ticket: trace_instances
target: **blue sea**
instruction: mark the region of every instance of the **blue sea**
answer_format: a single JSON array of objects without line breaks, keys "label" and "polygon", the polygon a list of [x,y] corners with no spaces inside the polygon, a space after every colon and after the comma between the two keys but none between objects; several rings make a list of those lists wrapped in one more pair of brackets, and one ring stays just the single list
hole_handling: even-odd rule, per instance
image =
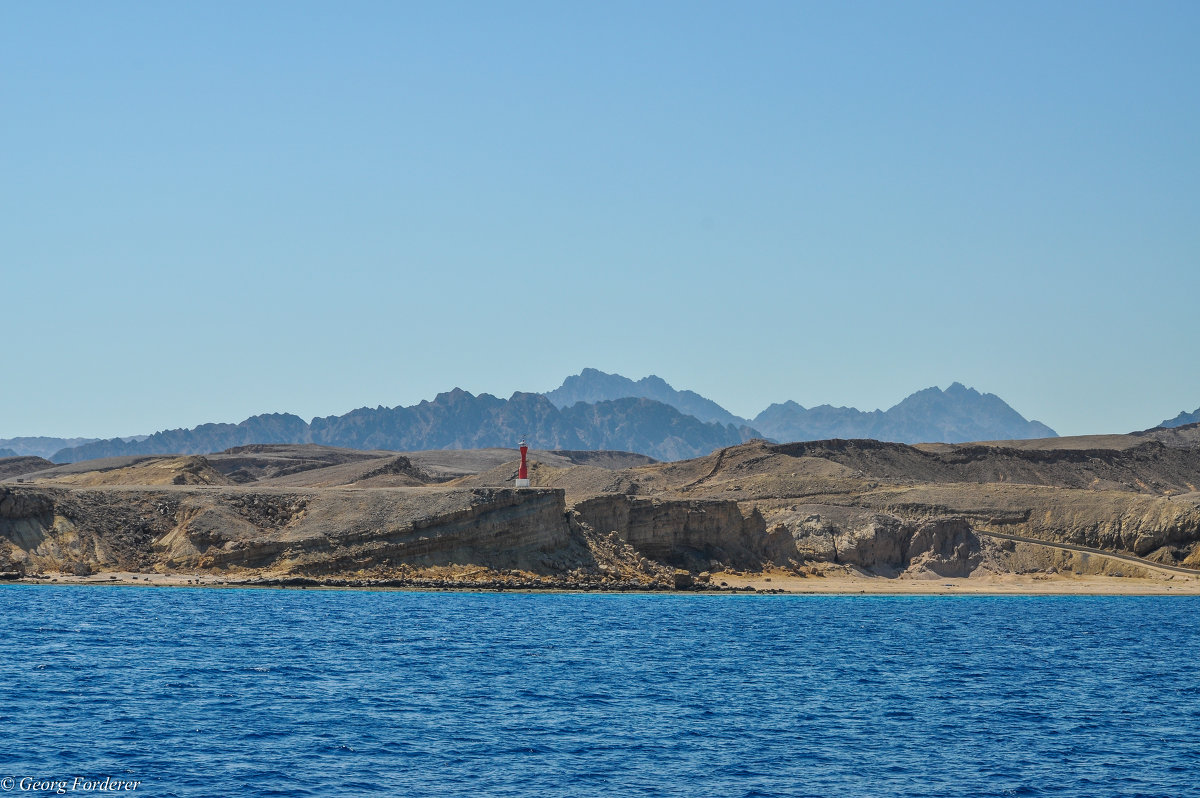
[{"label": "blue sea", "polygon": [[285,796],[1200,796],[1200,599],[1184,597],[893,597],[509,594],[60,586],[0,587],[0,778],[12,795]]}]

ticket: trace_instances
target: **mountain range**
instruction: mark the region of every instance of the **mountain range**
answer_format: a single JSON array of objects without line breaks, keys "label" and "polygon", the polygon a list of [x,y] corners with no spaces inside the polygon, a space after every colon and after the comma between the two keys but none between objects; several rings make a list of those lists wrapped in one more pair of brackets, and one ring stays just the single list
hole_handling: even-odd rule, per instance
[{"label": "mountain range", "polygon": [[809,409],[792,402],[771,405],[754,419],[753,424],[772,439],[792,441],[838,438],[872,439],[891,442],[914,443],[931,441],[953,443],[984,440],[1006,440],[1057,437],[1056,431],[1037,421],[1028,421],[995,394],[984,394],[955,382],[944,391],[933,387],[916,392],[888,410],[865,412],[852,408],[823,405]]},{"label": "mountain range", "polygon": [[[40,436],[31,437],[27,436],[8,439],[0,439],[0,456],[35,456],[48,459],[62,449],[94,442],[99,439],[93,438],[64,438]],[[10,455],[3,452],[11,452],[16,453]]]},{"label": "mountain range", "polygon": [[655,375],[636,380],[588,368],[545,394],[517,392],[507,399],[455,389],[409,407],[361,408],[339,416],[318,417],[308,421],[288,413],[259,414],[236,424],[214,423],[131,438],[71,441],[53,453],[44,451],[51,439],[11,439],[15,442],[37,442],[42,451],[32,452],[2,440],[0,444],[19,454],[49,455],[58,463],[117,456],[163,454],[204,454],[250,444],[288,444],[313,443],[358,449],[383,449],[399,451],[510,447],[523,436],[542,449],[586,450],[603,449],[632,451],[667,461],[706,455],[714,449],[758,438],[787,441],[839,438],[865,438],[906,443],[934,441],[947,442],[1054,437],[1056,433],[1042,423],[1027,420],[998,397],[955,383],[944,391],[935,387],[916,392],[889,410],[864,411],[827,405],[807,409],[792,401],[772,405],[753,419],[740,418],[695,392],[676,389]]},{"label": "mountain range", "polygon": [[190,429],[160,431],[140,441],[107,440],[64,449],[53,456],[54,462],[71,462],[106,457],[148,454],[202,454],[250,444],[311,443],[365,450],[382,449],[401,451],[511,447],[524,436],[541,449],[634,451],[664,460],[683,459],[762,436],[753,429],[703,422],[664,403],[637,397],[577,404],[565,409],[557,408],[545,395],[519,392],[506,400],[485,393],[476,396],[459,388],[410,407],[358,409],[344,415],[314,418],[310,423],[292,414],[262,414],[236,424],[206,424]]},{"label": "mountain range", "polygon": [[[825,404],[807,409],[793,401],[772,404],[752,419],[741,418],[700,394],[675,388],[655,375],[634,380],[588,367],[545,394],[517,392],[508,399],[456,389],[409,407],[360,408],[340,416],[317,417],[309,421],[288,413],[259,414],[241,422],[204,424],[194,428],[166,430],[151,435],[109,439],[29,437],[0,439],[0,457],[37,456],[65,463],[110,456],[177,453],[202,454],[255,443],[314,443],[363,449],[422,450],[512,446],[522,436],[545,449],[622,449],[668,461],[704,455],[716,448],[761,437],[779,442],[834,439],[870,439],[901,443],[1003,440],[1056,437],[1047,425],[1026,419],[998,396],[954,383],[944,390],[934,387],[918,391],[887,410],[865,411]],[[1168,429],[1200,421],[1200,407],[1157,425]]]},{"label": "mountain range", "polygon": [[1038,421],[1027,421],[995,394],[982,394],[955,381],[946,391],[933,387],[914,393],[890,409],[865,412],[854,408],[825,405],[807,409],[792,401],[771,405],[752,419],[739,418],[712,401],[690,391],[678,391],[655,375],[637,381],[589,368],[565,380],[562,386],[545,394],[556,406],[566,407],[575,402],[594,402],[632,396],[660,401],[704,421],[750,427],[777,441],[821,440],[834,438],[865,439],[907,443],[1022,439],[1056,437],[1055,431]]}]

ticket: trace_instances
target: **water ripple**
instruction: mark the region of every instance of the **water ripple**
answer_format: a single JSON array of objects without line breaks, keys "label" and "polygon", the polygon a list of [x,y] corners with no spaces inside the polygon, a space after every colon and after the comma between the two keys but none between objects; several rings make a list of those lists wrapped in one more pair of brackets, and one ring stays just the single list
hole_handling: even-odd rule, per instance
[{"label": "water ripple", "polygon": [[245,795],[726,796],[1198,796],[1200,681],[1192,659],[1200,647],[1199,600],[1189,598],[989,597],[767,597],[502,595],[5,586],[0,589],[0,663],[5,719],[0,776],[104,776],[142,780],[147,795]]}]

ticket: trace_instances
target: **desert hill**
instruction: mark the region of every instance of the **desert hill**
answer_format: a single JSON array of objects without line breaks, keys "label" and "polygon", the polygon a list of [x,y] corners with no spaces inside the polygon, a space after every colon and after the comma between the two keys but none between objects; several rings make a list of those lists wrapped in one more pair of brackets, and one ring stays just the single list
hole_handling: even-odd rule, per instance
[{"label": "desert hill", "polygon": [[0,457],[0,481],[17,477],[25,474],[55,466],[49,461],[40,457],[30,456],[7,455]]},{"label": "desert hill", "polygon": [[[1123,434],[1072,436],[1048,438],[974,442],[974,445],[1029,450],[1125,449],[1141,445],[1148,441],[1157,441],[1169,447],[1190,448],[1200,446],[1200,422],[1172,428],[1157,427],[1146,430]],[[918,448],[928,451],[949,451],[951,447],[940,444],[919,444]]]}]

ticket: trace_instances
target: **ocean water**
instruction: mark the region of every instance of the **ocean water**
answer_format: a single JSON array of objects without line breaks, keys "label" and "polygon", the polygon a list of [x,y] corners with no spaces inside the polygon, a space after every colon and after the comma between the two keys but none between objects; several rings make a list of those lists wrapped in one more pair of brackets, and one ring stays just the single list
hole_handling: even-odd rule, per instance
[{"label": "ocean water", "polygon": [[125,794],[149,796],[1087,796],[1200,796],[1200,599],[1183,597],[873,597],[509,594],[9,586],[0,590],[0,776],[12,795],[78,794],[101,795],[96,783],[140,782]]}]

